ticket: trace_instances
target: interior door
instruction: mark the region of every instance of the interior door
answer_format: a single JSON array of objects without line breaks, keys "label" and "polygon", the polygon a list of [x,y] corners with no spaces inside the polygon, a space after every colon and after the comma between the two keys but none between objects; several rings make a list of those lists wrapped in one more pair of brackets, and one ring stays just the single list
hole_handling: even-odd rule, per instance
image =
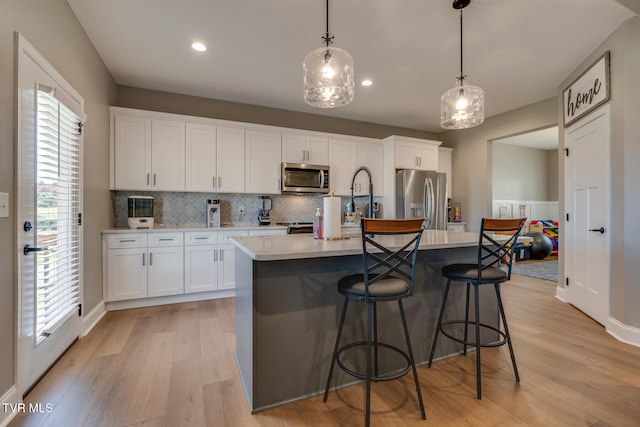
[{"label": "interior door", "polygon": [[566,205],[569,218],[565,225],[566,234],[565,269],[569,285],[567,291],[569,302],[601,324],[605,324],[609,315],[610,287],[610,243],[609,224],[610,194],[610,107],[607,105],[565,130],[565,145],[568,150],[565,163],[566,189]]},{"label": "interior door", "polygon": [[18,245],[17,250],[18,280],[18,350],[17,364],[19,392],[23,393],[31,387],[80,334],[79,303],[81,299],[81,228],[80,224],[81,200],[81,120],[77,113],[66,107],[62,100],[81,111],[82,102],[78,95],[65,89],[68,85],[35,50],[20,36],[18,46],[18,89],[17,94],[18,114],[17,169]]}]

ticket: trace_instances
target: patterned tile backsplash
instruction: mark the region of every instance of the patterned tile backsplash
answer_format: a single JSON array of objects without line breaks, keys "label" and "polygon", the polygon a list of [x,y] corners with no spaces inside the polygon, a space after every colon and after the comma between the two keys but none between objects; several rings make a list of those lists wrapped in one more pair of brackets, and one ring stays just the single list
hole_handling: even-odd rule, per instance
[{"label": "patterned tile backsplash", "polygon": [[[257,215],[262,206],[261,195],[160,192],[143,192],[111,191],[116,228],[127,228],[127,198],[132,195],[154,196],[154,221],[156,225],[179,226],[206,226],[206,200],[210,198],[219,199],[221,206],[221,224],[246,225],[258,225]],[[323,195],[271,195],[272,203],[271,220],[273,225],[277,222],[312,222],[317,208],[323,208]],[[349,197],[342,196],[342,212],[345,212]],[[364,199],[359,199],[355,205],[360,206],[364,203]],[[244,207],[244,214],[240,216],[240,207]],[[379,202],[377,198],[373,200]]]}]

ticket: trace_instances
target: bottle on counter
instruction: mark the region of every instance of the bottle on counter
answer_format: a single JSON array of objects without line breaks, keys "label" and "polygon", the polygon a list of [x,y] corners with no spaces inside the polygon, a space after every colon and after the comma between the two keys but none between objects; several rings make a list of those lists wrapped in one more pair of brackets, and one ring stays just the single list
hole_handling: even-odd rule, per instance
[{"label": "bottle on counter", "polygon": [[323,239],[323,217],[320,208],[317,208],[317,209],[313,222],[313,235],[314,239]]}]

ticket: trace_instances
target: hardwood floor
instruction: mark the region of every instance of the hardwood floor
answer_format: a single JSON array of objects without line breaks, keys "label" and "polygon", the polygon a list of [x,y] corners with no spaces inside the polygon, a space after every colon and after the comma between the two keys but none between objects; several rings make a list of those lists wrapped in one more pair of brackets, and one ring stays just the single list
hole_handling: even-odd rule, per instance
[{"label": "hardwood floor", "polygon": [[[326,405],[319,396],[253,415],[249,413],[233,356],[235,346],[233,298],[108,313],[88,336],[76,342],[25,399],[26,403],[52,404],[53,412],[22,414],[14,419],[10,426],[358,426],[363,425],[364,387],[358,385],[331,393]],[[507,348],[483,349],[483,400],[475,400],[474,355],[455,357],[434,363],[432,368],[420,367],[419,372],[428,421],[421,421],[410,374],[399,381],[372,384],[372,426],[637,426],[640,422],[640,349],[616,341],[599,325],[574,308],[555,299],[555,283],[522,276],[514,276],[510,284],[503,286],[503,295],[521,378],[521,383],[515,383]]]}]

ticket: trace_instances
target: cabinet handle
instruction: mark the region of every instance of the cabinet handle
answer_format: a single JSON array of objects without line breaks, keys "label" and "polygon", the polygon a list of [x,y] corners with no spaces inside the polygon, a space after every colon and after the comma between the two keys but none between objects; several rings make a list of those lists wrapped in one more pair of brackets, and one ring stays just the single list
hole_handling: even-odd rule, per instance
[{"label": "cabinet handle", "polygon": [[219,175],[217,179],[218,185],[218,190],[221,186],[221,178]]},{"label": "cabinet handle", "polygon": [[156,186],[156,175],[154,172],[153,177],[153,186]]},{"label": "cabinet handle", "polygon": [[153,264],[153,253],[149,253],[149,266],[152,266]]},{"label": "cabinet handle", "polygon": [[193,239],[198,240],[208,240],[208,237],[201,236],[203,237],[196,237]]},{"label": "cabinet handle", "polygon": [[418,166],[418,157],[416,157],[415,156],[414,161],[415,166]]},{"label": "cabinet handle", "polygon": [[148,186],[150,183],[150,175],[148,172],[146,175],[146,185]]},{"label": "cabinet handle", "polygon": [[225,250],[221,249],[219,251],[219,257],[220,261],[223,261],[223,257],[224,251]]},{"label": "cabinet handle", "polygon": [[422,160],[420,156],[419,158],[419,166],[423,165],[422,164]]},{"label": "cabinet handle", "polygon": [[217,257],[218,250],[216,249],[214,249],[214,261],[217,261],[218,259],[218,255]]},{"label": "cabinet handle", "polygon": [[145,266],[146,264],[146,255],[144,252],[142,255],[142,265]]},{"label": "cabinet handle", "polygon": [[133,239],[124,239],[119,241],[121,243],[133,243],[137,240]]},{"label": "cabinet handle", "polygon": [[159,241],[172,241],[175,239],[171,238],[160,238]]}]

